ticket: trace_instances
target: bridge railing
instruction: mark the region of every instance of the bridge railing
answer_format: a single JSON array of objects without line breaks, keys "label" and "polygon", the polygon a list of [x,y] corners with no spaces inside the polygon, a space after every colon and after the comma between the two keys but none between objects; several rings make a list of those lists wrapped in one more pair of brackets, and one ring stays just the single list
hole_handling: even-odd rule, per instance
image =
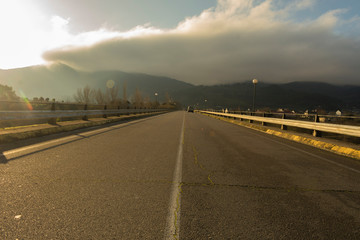
[{"label": "bridge railing", "polygon": [[12,120],[31,119],[54,118],[78,117],[102,116],[105,117],[113,115],[133,114],[146,113],[164,111],[164,109],[121,109],[117,110],[71,110],[51,111],[47,110],[29,111],[0,111],[0,120]]},{"label": "bridge railing", "polygon": [[[245,115],[265,117],[278,118],[285,119],[289,119],[305,121],[313,122],[316,121],[324,123],[332,123],[345,125],[360,126],[360,118],[359,116],[333,115],[311,114],[303,114],[287,112],[286,113],[280,112],[259,112],[239,111],[228,111],[228,113],[231,113]],[[219,112],[221,111],[217,111],[215,112]]]},{"label": "bridge railing", "polygon": [[247,120],[250,122],[259,122],[263,125],[270,124],[280,125],[281,129],[285,130],[289,127],[301,128],[311,130],[314,136],[320,136],[321,132],[333,133],[337,134],[350,136],[355,137],[360,137],[360,126],[347,125],[341,124],[320,122],[319,116],[315,116],[313,121],[304,120],[300,120],[288,119],[282,115],[282,118],[278,118],[263,116],[256,116],[243,114],[233,113],[227,113],[211,111],[204,111],[198,110],[199,112],[217,116],[225,117],[230,118],[239,119],[240,121]]},{"label": "bridge railing", "polygon": [[135,114],[161,112],[168,111],[168,109],[150,108],[138,108],[121,105],[100,105],[92,104],[70,103],[46,102],[31,102],[31,103],[12,101],[0,101],[0,127],[6,127],[39,123],[45,123],[43,122],[54,123],[64,120],[81,119],[86,120],[91,117],[100,117],[107,118],[105,117],[115,116]]}]

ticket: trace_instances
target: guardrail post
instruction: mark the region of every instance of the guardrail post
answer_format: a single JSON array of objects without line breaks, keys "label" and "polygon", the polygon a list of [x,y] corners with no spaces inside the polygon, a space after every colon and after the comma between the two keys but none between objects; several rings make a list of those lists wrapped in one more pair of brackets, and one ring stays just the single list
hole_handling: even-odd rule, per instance
[{"label": "guardrail post", "polygon": [[[88,119],[88,117],[86,113],[85,114],[82,119],[82,120],[87,121]],[[84,106],[84,107],[85,112],[88,108],[86,103]]]},{"label": "guardrail post", "polygon": [[[281,130],[287,130],[287,126],[282,124],[281,126]],[[286,116],[284,112],[282,115],[282,119],[286,119]]]},{"label": "guardrail post", "polygon": [[55,102],[53,102],[51,107],[51,111],[55,111],[56,109]]},{"label": "guardrail post", "polygon": [[[233,120],[235,120],[239,119],[235,116],[231,118],[235,119]],[[235,111],[231,111],[233,112],[231,113],[235,115],[237,113]]]},{"label": "guardrail post", "polygon": [[117,110],[118,108],[118,112],[117,116],[120,117],[120,106],[118,106]]},{"label": "guardrail post", "polygon": [[[315,137],[321,137],[321,132],[317,130],[314,129],[313,132],[312,136],[313,135]],[[317,113],[315,116],[314,122],[319,122],[319,117]]]},{"label": "guardrail post", "polygon": [[[266,126],[266,122],[263,121],[262,124],[262,126]],[[265,112],[264,114],[263,112],[262,117],[264,117],[265,119],[266,115]]]},{"label": "guardrail post", "polygon": [[242,115],[242,113],[243,112],[239,111],[239,119],[241,122],[245,120],[241,117]]},{"label": "guardrail post", "polygon": [[[107,109],[107,105],[105,103],[104,107],[104,111],[108,110]],[[107,114],[105,112],[103,115],[103,118],[107,118]]]},{"label": "guardrail post", "polygon": [[[49,124],[56,124],[57,119],[55,116],[54,118],[50,118],[48,121]],[[53,102],[51,106],[51,110],[53,113],[56,109],[55,102]]]},{"label": "guardrail post", "polygon": [[[253,120],[249,120],[249,123],[253,123]],[[250,112],[250,116],[253,116],[253,114],[254,113]]]}]

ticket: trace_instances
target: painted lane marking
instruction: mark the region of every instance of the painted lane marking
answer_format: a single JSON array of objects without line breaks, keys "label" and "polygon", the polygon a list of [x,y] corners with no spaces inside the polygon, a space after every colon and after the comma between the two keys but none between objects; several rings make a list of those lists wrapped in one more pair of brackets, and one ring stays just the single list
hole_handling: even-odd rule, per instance
[{"label": "painted lane marking", "polygon": [[164,239],[168,240],[173,239],[179,239],[180,225],[180,212],[181,204],[182,182],[182,168],[183,152],[184,136],[185,116],[184,112],[182,126],[181,130],[177,156],[175,169],[174,172],[171,190],[169,209],[167,221],[166,226]]},{"label": "painted lane marking", "polygon": [[54,144],[70,142],[74,140],[84,139],[82,138],[87,137],[88,137],[111,130],[114,130],[120,127],[123,127],[137,123],[147,120],[151,119],[149,118],[145,119],[142,119],[133,121],[126,123],[121,123],[114,126],[93,130],[81,133],[82,134],[73,135],[61,138],[40,143],[18,148],[11,150],[5,151],[2,153],[0,153],[0,155],[5,157],[7,158],[11,155],[16,154],[41,148],[50,145],[54,145]]}]

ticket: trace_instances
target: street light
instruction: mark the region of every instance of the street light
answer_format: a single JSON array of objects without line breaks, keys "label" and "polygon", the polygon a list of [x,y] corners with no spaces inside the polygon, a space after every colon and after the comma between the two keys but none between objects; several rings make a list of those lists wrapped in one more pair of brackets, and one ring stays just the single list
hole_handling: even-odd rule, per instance
[{"label": "street light", "polygon": [[155,95],[155,100],[156,98],[155,104],[157,108],[158,104],[158,93],[157,92],[153,95]]},{"label": "street light", "polygon": [[258,80],[257,79],[253,79],[252,82],[254,86],[253,101],[252,112],[255,112],[255,104],[256,90],[256,85],[258,82]]}]

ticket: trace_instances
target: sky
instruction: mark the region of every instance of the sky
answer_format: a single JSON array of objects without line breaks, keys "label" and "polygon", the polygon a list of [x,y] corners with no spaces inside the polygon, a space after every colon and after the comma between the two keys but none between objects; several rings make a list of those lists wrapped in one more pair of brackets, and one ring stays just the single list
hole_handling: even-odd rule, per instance
[{"label": "sky", "polygon": [[360,84],[360,0],[203,0],[199,1],[187,0],[168,1],[161,0],[0,0],[0,70],[45,64],[62,63],[83,71],[116,70],[166,76],[190,83],[206,85],[239,82],[256,78],[265,82],[316,81],[342,84]]}]

